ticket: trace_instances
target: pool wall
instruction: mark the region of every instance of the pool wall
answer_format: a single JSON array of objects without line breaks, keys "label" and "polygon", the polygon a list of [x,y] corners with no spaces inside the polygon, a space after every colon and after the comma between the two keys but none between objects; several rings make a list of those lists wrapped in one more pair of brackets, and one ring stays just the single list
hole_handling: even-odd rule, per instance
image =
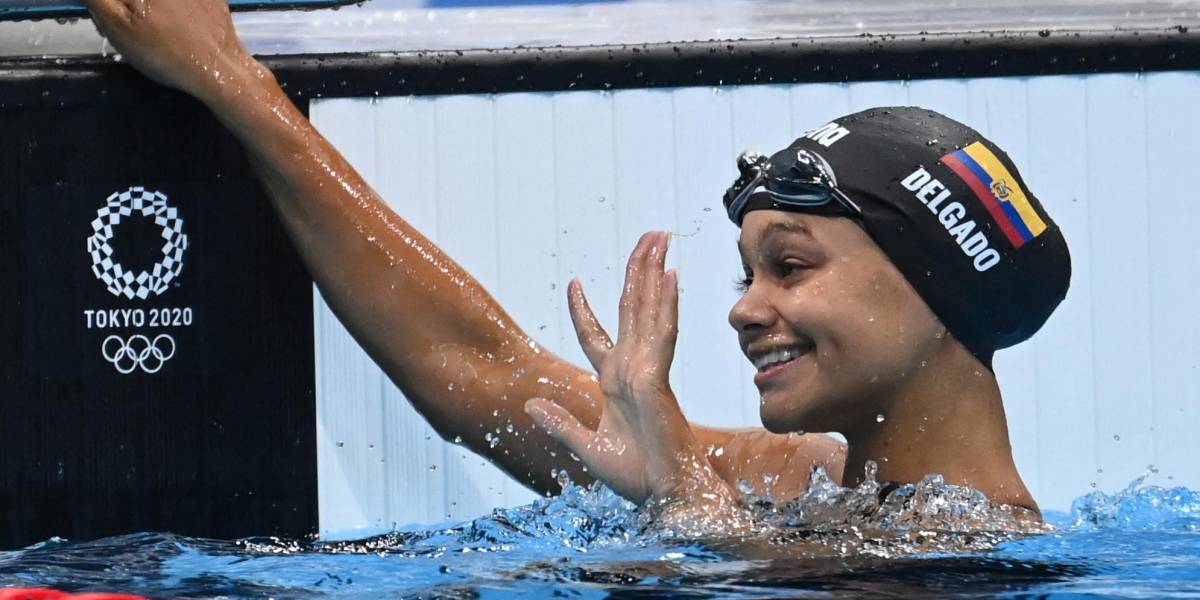
[{"label": "pool wall", "polygon": [[[582,364],[564,311],[563,286],[573,275],[583,278],[604,321],[612,323],[623,259],[642,230],[661,227],[677,233],[672,258],[682,276],[682,335],[673,381],[689,416],[707,425],[756,426],[758,400],[726,319],[738,270],[733,229],[718,204],[742,148],[774,149],[837,115],[879,104],[921,104],[971,123],[1009,151],[1065,233],[1074,255],[1073,287],[1061,309],[1032,341],[997,356],[1017,462],[1043,506],[1061,509],[1092,486],[1113,491],[1155,464],[1154,484],[1199,486],[1197,424],[1197,269],[1190,160],[1200,149],[1200,125],[1191,106],[1200,91],[1200,41],[1180,25],[1155,29],[875,35],[827,34],[777,39],[564,47],[264,56],[288,92],[394,207],[480,278],[525,329],[546,347]],[[0,478],[0,547],[59,535],[78,538],[151,529],[223,537],[270,533],[356,535],[411,523],[473,517],[495,506],[526,502],[532,494],[465,450],[440,440],[338,324],[311,288],[230,140],[194,102],[156,87],[110,57],[0,58],[0,132],[6,133],[0,170],[17,182],[4,206],[20,234],[0,236],[6,280],[20,282],[0,303],[8,322],[23,325],[7,338],[6,405]],[[37,312],[96,293],[83,244],[100,190],[155,182],[189,189],[170,197],[185,203],[193,252],[170,302],[192,293],[205,302],[208,327],[191,330],[209,359],[180,355],[160,372],[98,377],[110,387],[98,393],[87,378],[100,341],[62,329],[29,327]],[[80,237],[54,238],[54,219],[43,218],[43,245],[33,245],[29,217],[50,189],[75,211]],[[36,369],[37,348],[66,348],[64,362],[85,374],[55,388]],[[771,26],[774,17],[738,6],[747,23]],[[470,34],[478,16],[467,10],[448,20]],[[299,35],[269,45],[309,40],[341,46],[343,38]],[[46,322],[70,324],[74,309],[47,314]],[[30,156],[49,165],[41,176],[30,169]],[[231,205],[252,214],[230,224]],[[445,25],[430,13],[429,36]]]},{"label": "pool wall", "polygon": [[[741,270],[734,246],[737,231],[723,216],[719,196],[735,175],[733,159],[744,148],[772,151],[836,116],[872,106],[914,104],[938,110],[974,126],[1008,151],[1067,237],[1075,264],[1070,294],[1034,340],[997,354],[1016,462],[1042,506],[1060,510],[1091,489],[1117,490],[1154,465],[1158,485],[1200,485],[1197,374],[1197,258],[1192,231],[1198,215],[1188,164],[1200,149],[1200,125],[1191,100],[1200,96],[1200,74],[1166,72],[687,87],[648,89],[321,99],[312,103],[312,118],[404,217],[435,239],[484,283],[532,337],[556,353],[584,365],[565,310],[563,287],[571,277],[582,277],[604,322],[613,323],[624,259],[641,231],[658,228],[674,231],[673,259],[681,270],[681,338],[672,379],[687,415],[704,425],[757,426],[757,395],[725,314],[737,297],[731,283]],[[491,506],[527,502],[532,494],[467,451],[439,440],[320,304],[316,315],[321,531],[476,516]]]}]

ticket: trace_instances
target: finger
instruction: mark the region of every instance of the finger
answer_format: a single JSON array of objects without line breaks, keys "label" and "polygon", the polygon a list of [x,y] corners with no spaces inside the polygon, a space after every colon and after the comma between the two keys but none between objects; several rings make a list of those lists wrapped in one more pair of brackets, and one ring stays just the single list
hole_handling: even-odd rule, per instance
[{"label": "finger", "polygon": [[104,33],[112,24],[129,22],[132,16],[129,6],[120,0],[84,0],[85,4],[92,14],[94,22]]},{"label": "finger", "polygon": [[669,235],[665,232],[656,232],[648,252],[645,268],[642,279],[638,311],[638,331],[642,331],[648,334],[653,330],[660,308],[661,288],[666,255],[669,242]]},{"label": "finger", "polygon": [[654,232],[648,232],[641,237],[631,254],[627,265],[625,281],[619,306],[619,326],[618,335],[619,339],[624,339],[634,334],[636,325],[638,297],[641,288],[640,284],[645,268],[645,264],[649,249],[654,237]]},{"label": "finger", "polygon": [[664,274],[662,284],[662,296],[660,302],[661,307],[656,326],[662,356],[665,364],[669,366],[673,358],[677,340],[678,330],[678,269],[671,269]]},{"label": "finger", "polygon": [[579,280],[575,279],[571,281],[568,287],[568,302],[569,312],[580,344],[589,361],[595,370],[599,371],[604,358],[613,345],[611,339],[598,320],[588,303]]},{"label": "finger", "polygon": [[540,428],[586,463],[590,460],[595,449],[593,442],[596,435],[593,431],[584,426],[566,409],[545,398],[532,398],[525,403],[524,410]]}]

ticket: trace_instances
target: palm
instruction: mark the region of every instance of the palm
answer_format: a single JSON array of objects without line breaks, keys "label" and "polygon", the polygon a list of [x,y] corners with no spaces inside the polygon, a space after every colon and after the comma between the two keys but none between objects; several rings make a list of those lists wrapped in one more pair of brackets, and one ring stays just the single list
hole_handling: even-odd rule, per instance
[{"label": "palm", "polygon": [[623,497],[640,501],[650,496],[652,491],[644,471],[640,469],[629,469],[628,465],[644,464],[641,450],[638,446],[637,437],[628,419],[607,400],[595,436],[595,446],[603,451],[595,453],[588,467],[598,479],[605,482],[615,491]]},{"label": "palm", "polygon": [[619,341],[614,345],[593,314],[577,281],[569,286],[571,313],[581,345],[598,374],[605,401],[601,419],[595,432],[581,425],[562,408],[540,399],[531,401],[531,413],[553,435],[584,460],[594,475],[625,497],[640,503],[651,496],[669,494],[682,475],[704,461],[697,448],[698,444],[671,391],[668,378],[677,334],[677,284],[674,272],[664,272],[667,236],[647,233],[631,255],[620,307]]}]

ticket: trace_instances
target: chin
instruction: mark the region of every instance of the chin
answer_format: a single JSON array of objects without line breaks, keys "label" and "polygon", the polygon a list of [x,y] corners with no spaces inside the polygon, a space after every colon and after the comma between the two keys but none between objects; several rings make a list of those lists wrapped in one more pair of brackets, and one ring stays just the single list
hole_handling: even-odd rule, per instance
[{"label": "chin", "polygon": [[811,432],[822,431],[817,426],[820,420],[813,418],[812,412],[807,405],[809,401],[793,398],[783,399],[778,397],[778,393],[767,393],[760,399],[760,417],[765,429],[773,433],[782,434],[800,432]]},{"label": "chin", "polygon": [[826,433],[840,430],[832,417],[840,413],[814,397],[796,398],[798,397],[780,398],[777,392],[767,392],[758,405],[758,413],[766,430],[773,433]]}]

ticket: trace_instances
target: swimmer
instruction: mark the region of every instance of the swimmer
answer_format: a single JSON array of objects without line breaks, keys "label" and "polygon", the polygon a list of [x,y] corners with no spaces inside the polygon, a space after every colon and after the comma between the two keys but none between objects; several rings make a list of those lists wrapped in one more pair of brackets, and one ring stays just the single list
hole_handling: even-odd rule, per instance
[{"label": "swimmer", "polygon": [[[568,286],[569,308],[591,368],[575,366],[541,349],[469,274],[387,206],[285,96],[271,72],[252,57],[237,36],[224,0],[86,0],[97,25],[128,62],[148,77],[198,98],[243,143],[271,198],[271,202],[326,301],[350,332],[443,438],[460,440],[536,491],[558,491],[552,470],[566,470],[577,482],[597,477],[634,502],[658,501],[687,513],[724,518],[737,503],[736,482],[775,477],[772,494],[783,499],[803,493],[812,467],[821,466],[845,486],[857,483],[872,460],[882,481],[913,482],[932,472],[982,491],[994,502],[1038,511],[1014,464],[999,388],[990,363],[995,350],[1026,340],[1041,326],[1068,289],[1070,262],[1061,234],[1003,152],[968,127],[929,111],[907,108],[877,109],[838,119],[769,157],[747,153],[738,161],[740,176],[725,194],[726,213],[741,228],[737,248],[745,267],[744,293],[728,314],[745,353],[756,368],[764,429],[718,429],[688,423],[667,381],[677,333],[677,274],[663,268],[670,235],[654,231],[643,236],[630,256],[614,339],[593,316],[578,280]],[[490,447],[482,434],[511,423],[520,433],[500,449]],[[572,452],[591,468],[585,473],[568,453]],[[840,432],[846,445],[822,432]]]}]

